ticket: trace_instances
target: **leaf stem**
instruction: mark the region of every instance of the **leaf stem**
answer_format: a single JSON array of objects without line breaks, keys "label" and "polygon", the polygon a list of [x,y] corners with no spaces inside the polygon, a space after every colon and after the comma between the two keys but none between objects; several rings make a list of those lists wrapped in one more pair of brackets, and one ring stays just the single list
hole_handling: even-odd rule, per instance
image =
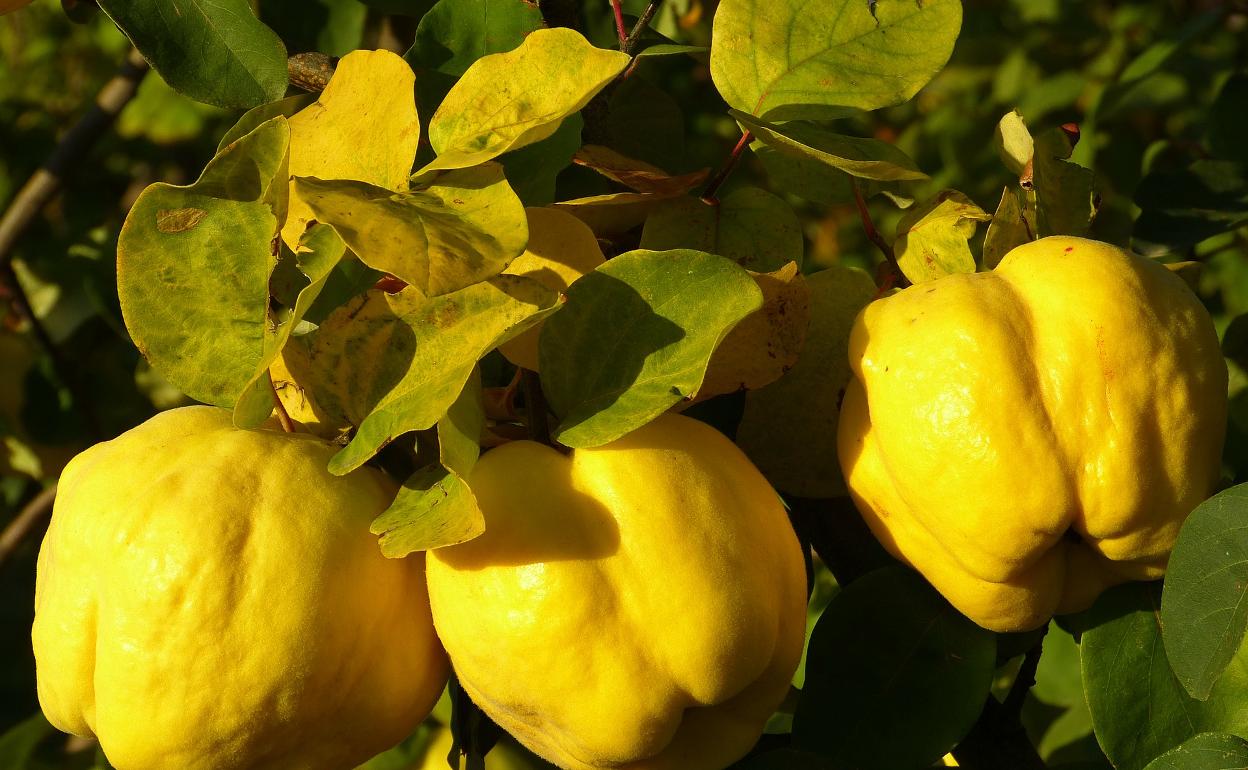
[{"label": "leaf stem", "polygon": [[610,0],[614,15],[618,38],[619,50],[626,52],[625,48],[628,37],[628,33],[626,29],[625,24],[621,0]]},{"label": "leaf stem", "polygon": [[1014,719],[1018,719],[1027,696],[1031,688],[1035,685],[1038,666],[1041,657],[1044,635],[1042,634],[1032,647],[1026,653],[1017,675],[1006,698],[1002,704],[1005,713]]},{"label": "leaf stem", "polygon": [[893,248],[884,239],[875,226],[871,216],[857,179],[852,179],[852,186],[855,202],[866,236],[879,250],[897,274],[897,282],[899,286],[904,287],[910,285],[897,261]]},{"label": "leaf stem", "polygon": [[526,415],[526,423],[530,440],[549,446],[554,446],[552,439],[547,418],[547,403],[542,390],[538,373],[527,369],[522,369],[521,385],[524,396]]},{"label": "leaf stem", "polygon": [[294,424],[285,406],[281,400],[271,376],[268,378],[271,393],[277,418],[284,432],[289,433],[294,433],[295,429]]},{"label": "leaf stem", "polygon": [[745,148],[753,138],[750,131],[745,131],[726,159],[724,163],[716,173],[708,182],[706,188],[702,191],[701,199],[706,203],[713,206],[718,205],[717,193],[738,163]]},{"label": "leaf stem", "polygon": [[[662,0],[651,0],[626,38],[622,40],[620,51],[631,56],[640,41],[642,35],[661,5]],[[619,9],[619,0],[613,0],[615,6]],[[622,28],[622,15],[619,19]]]}]

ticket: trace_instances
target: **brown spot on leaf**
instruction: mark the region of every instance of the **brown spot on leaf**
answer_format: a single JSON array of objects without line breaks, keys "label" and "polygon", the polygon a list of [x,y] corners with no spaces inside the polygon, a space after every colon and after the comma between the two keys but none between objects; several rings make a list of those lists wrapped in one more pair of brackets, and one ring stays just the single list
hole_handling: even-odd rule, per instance
[{"label": "brown spot on leaf", "polygon": [[159,232],[171,234],[191,230],[196,226],[206,217],[208,212],[202,209],[194,208],[182,208],[170,210],[159,210],[156,215],[156,225]]}]

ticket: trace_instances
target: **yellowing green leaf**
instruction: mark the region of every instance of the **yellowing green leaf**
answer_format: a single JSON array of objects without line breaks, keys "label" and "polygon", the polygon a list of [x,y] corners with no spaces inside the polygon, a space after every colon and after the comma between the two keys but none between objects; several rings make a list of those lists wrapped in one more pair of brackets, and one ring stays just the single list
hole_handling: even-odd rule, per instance
[{"label": "yellowing green leaf", "polygon": [[1030,176],[1030,168],[1034,151],[1034,142],[1021,114],[1016,111],[1012,111],[1001,118],[997,126],[994,139],[1002,161],[1009,170],[1020,177]]},{"label": "yellowing green leaf", "polygon": [[619,192],[561,201],[552,205],[556,208],[565,211],[581,220],[598,236],[609,237],[622,234],[643,223],[651,212],[660,207],[668,206],[677,193],[653,193]]},{"label": "yellowing green leaf", "polygon": [[656,208],[645,221],[640,246],[652,250],[691,248],[724,256],[751,270],[760,271],[776,270],[791,261],[801,264],[805,246],[799,220],[789,205],[776,195],[755,187],[743,186],[735,189],[715,204],[709,204],[698,198],[682,197]]},{"label": "yellowing green leaf", "polygon": [[694,250],[652,251],[638,250],[615,257],[569,286],[565,308],[546,323],[539,343],[544,392],[561,422],[557,430],[558,441],[573,447],[600,446],[641,426],[700,389],[712,352],[736,324],[762,305],[762,293],[746,271],[728,259]]},{"label": "yellowing green leaf", "polygon": [[227,147],[210,162],[197,182],[184,188],[166,184],[151,185],[135,200],[118,241],[118,293],[125,322],[136,345],[156,370],[178,388],[199,401],[229,408],[256,374],[266,352],[266,335],[274,319],[270,316],[268,282],[277,260],[272,245],[284,203],[290,130],[285,119],[278,116]]},{"label": "yellowing green leaf", "polygon": [[477,60],[450,91],[430,121],[429,140],[438,156],[425,170],[471,167],[553,135],[563,119],[584,107],[594,95],[621,72],[631,59],[624,53],[595,48],[577,32],[566,27],[534,31],[513,51],[489,55]]},{"label": "yellowing green leaf", "polygon": [[1001,201],[988,227],[983,244],[983,265],[985,269],[994,269],[1004,256],[1014,248],[1032,240],[1031,235],[1030,224],[1025,220],[1024,203],[1021,192],[1016,187],[1008,187],[1003,190]]},{"label": "yellowing green leaf", "polygon": [[498,274],[506,264],[523,251],[528,236],[524,208],[504,178],[501,165],[491,162],[474,168],[432,174],[423,179],[425,185],[410,192],[394,192],[362,182],[294,178],[295,190],[317,220],[332,225],[365,265],[392,274],[429,296],[448,293]]},{"label": "yellowing green leaf", "polygon": [[427,298],[411,287],[392,295],[373,290],[334,311],[309,337],[311,370],[307,385],[322,408],[360,427],[351,442],[331,460],[330,471],[340,475],[362,465],[382,447],[405,432],[429,428],[442,418],[461,392],[479,358],[498,345],[525,330],[557,308],[558,295],[532,279],[502,275],[449,294]]},{"label": "yellowing green leaf", "polygon": [[875,295],[876,287],[869,275],[859,270],[837,266],[807,276],[810,321],[802,353],[791,370],[774,383],[746,395],[744,412],[737,433],[737,443],[780,491],[802,497],[831,497],[846,494],[837,458],[836,441],[840,402],[850,375],[848,359],[848,338],[855,316]]},{"label": "yellowing green leaf", "polygon": [[992,218],[962,193],[947,189],[923,204],[909,209],[899,221],[894,249],[899,267],[908,279],[915,284],[956,273],[972,273],[977,269],[967,241],[973,236],[978,222],[988,221]]},{"label": "yellowing green leaf", "polygon": [[[354,51],[341,59],[329,84],[316,101],[291,118],[290,175],[297,177],[314,177],[324,180],[355,180],[393,191],[404,190],[413,165],[420,136],[420,128],[414,96],[415,75],[403,59],[388,51]],[[283,239],[293,249],[313,215],[307,204],[293,194],[287,221],[282,230]]]},{"label": "yellowing green leaf", "polygon": [[882,141],[837,134],[806,123],[796,122],[779,125],[770,124],[739,111],[733,110],[729,113],[747,130],[764,143],[778,151],[801,160],[819,163],[856,177],[884,181],[899,181],[922,180],[928,178],[906,154],[894,145]]},{"label": "yellowing green leaf", "polygon": [[715,15],[711,56],[711,71],[714,83],[730,107],[771,120],[819,119],[837,115],[836,107],[875,109],[907,101],[946,64],[961,25],[961,0],[880,0],[873,4],[863,0],[721,0]]},{"label": "yellowing green leaf", "polygon": [[1062,128],[1053,128],[1039,135],[1036,141],[1033,169],[1033,177],[1036,199],[1037,237],[1055,235],[1085,236],[1096,213],[1092,171],[1067,160],[1072,155],[1073,143]]}]

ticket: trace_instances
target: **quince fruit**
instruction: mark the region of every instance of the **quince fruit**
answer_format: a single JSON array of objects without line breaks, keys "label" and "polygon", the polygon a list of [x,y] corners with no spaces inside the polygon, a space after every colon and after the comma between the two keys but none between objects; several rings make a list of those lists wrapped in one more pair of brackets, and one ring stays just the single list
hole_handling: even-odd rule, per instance
[{"label": "quince fruit", "polygon": [[110,762],[120,770],[187,769],[348,768],[399,742],[429,713],[447,680],[447,661],[432,627],[421,556],[386,560],[368,531],[369,521],[389,504],[396,487],[370,468],[337,478],[325,470],[335,447],[312,435],[237,430],[225,410],[200,406],[171,410],[74,458],[62,475],[52,520],[39,554],[33,639],[40,701],[49,722],[66,732],[97,737]]},{"label": "quince fruit", "polygon": [[429,552],[428,578],[435,623],[465,691],[493,719],[533,752],[566,770],[719,770],[747,753],[787,691],[802,651],[806,610],[804,557],[778,497],[756,468],[727,438],[703,423],[671,413],[605,446],[564,454],[528,440],[509,443],[482,456],[469,480],[485,518],[486,533],[469,542]]},{"label": "quince fruit", "polygon": [[840,461],[851,494],[870,528],[893,555],[916,568],[957,608],[981,626],[998,632],[1038,628],[1054,614],[1084,610],[1110,584],[1161,577],[1178,531],[1189,512],[1212,491],[1219,477],[1227,407],[1227,371],[1210,316],[1182,279],[1157,263],[1100,242],[1070,237],[1049,237],[1014,248],[992,272],[954,275],[919,284],[868,305],[857,317],[848,345],[853,377],[844,398],[838,436]]}]

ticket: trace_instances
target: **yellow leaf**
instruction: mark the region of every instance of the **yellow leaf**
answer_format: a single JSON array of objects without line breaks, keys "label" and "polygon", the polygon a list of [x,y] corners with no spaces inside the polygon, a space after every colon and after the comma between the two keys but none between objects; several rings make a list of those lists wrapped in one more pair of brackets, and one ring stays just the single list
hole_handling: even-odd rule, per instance
[{"label": "yellow leaf", "polygon": [[594,95],[617,76],[630,63],[629,55],[594,47],[577,32],[566,28],[536,30],[512,51],[484,56],[473,63],[446,97],[429,123],[429,139],[438,157],[422,171],[473,166],[552,136],[564,118],[582,109]]},{"label": "yellow leaf", "polygon": [[[328,86],[316,101],[290,118],[291,134],[289,172],[292,177],[314,177],[325,180],[356,180],[392,190],[404,189],[413,164],[420,135],[420,128],[414,96],[415,76],[408,64],[391,51],[353,51],[341,59]],[[313,213],[292,187],[288,216],[282,231],[283,239],[293,250]]]}]

